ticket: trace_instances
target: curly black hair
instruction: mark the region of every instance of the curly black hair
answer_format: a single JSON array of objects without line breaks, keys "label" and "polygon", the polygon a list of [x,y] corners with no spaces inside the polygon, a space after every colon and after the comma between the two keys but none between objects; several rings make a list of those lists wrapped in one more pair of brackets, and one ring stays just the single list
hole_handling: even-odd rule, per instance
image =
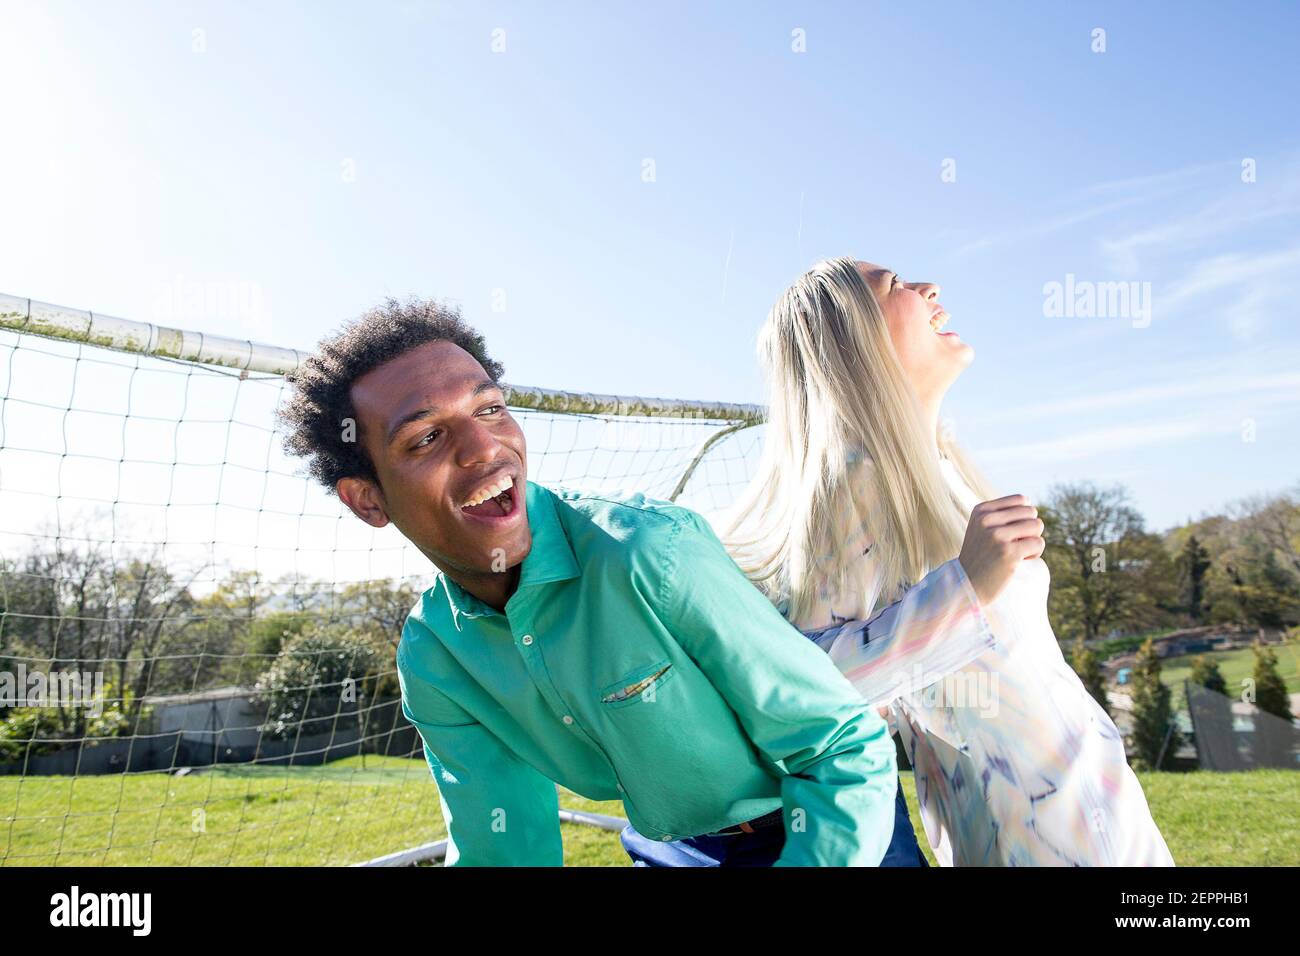
[{"label": "curly black hair", "polygon": [[504,367],[488,356],[482,335],[463,321],[458,307],[435,300],[411,298],[405,303],[390,297],[318,344],[318,352],[285,377],[292,387],[291,395],[276,411],[276,420],[284,430],[283,447],[288,455],[309,458],[308,473],[334,494],[337,481],[345,477],[361,477],[380,485],[374,465],[360,440],[345,441],[345,420],[357,421],[357,413],[349,394],[355,379],[412,349],[434,341],[450,341],[476,358],[493,382],[499,383]]}]

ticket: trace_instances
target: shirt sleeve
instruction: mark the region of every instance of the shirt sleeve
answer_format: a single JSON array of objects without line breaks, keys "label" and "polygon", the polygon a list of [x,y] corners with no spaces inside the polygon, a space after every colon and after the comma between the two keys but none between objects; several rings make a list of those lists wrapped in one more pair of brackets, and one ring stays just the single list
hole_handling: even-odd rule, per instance
[{"label": "shirt sleeve", "polygon": [[880,704],[931,685],[964,666],[995,645],[995,637],[974,590],[958,558],[944,562],[907,591],[903,598],[885,608],[866,621],[855,620],[816,630],[803,630],[804,635],[821,647],[869,704]]},{"label": "shirt sleeve", "polygon": [[432,684],[409,660],[403,643],[398,646],[397,661],[403,713],[421,735],[425,756],[438,788],[442,811],[449,837],[445,866],[560,866],[564,864],[557,791],[554,782],[524,762],[496,736]]},{"label": "shirt sleeve", "polygon": [[869,708],[824,653],[799,633],[740,571],[705,520],[690,511],[674,526],[662,597],[666,618],[680,643],[730,705],[755,748],[782,772],[781,787],[787,841],[775,866],[877,866],[892,838],[897,780],[895,747],[882,718]]}]

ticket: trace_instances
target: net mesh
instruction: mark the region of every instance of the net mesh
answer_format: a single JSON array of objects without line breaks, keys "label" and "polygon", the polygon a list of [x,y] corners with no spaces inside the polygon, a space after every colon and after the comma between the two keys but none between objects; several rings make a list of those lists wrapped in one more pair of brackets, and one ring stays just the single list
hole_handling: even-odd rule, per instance
[{"label": "net mesh", "polygon": [[[393,527],[371,528],[303,474],[303,462],[284,457],[272,415],[288,387],[281,375],[87,343],[68,336],[69,320],[55,336],[0,328],[0,864],[176,864],[345,863],[378,857],[440,836],[438,804],[415,733],[401,716],[393,655],[406,613],[434,579],[430,562]],[[745,486],[758,457],[762,426],[713,414],[714,405],[612,398],[571,403],[585,412],[512,406],[528,443],[530,479],[546,485],[604,491],[637,490],[715,516]]]}]

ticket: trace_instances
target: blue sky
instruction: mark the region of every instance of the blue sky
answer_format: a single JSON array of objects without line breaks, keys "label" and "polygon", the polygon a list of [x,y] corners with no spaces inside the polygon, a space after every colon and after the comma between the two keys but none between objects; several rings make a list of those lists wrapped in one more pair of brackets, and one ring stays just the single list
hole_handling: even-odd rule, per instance
[{"label": "blue sky", "polygon": [[[0,292],[302,349],[388,294],[448,297],[483,331],[512,383],[585,391],[753,402],[763,399],[753,339],[775,295],[816,258],[851,253],[939,283],[952,322],[978,356],[949,395],[943,415],[1001,489],[1040,498],[1055,481],[1123,482],[1154,529],[1212,512],[1245,495],[1293,487],[1300,478],[1300,351],[1294,307],[1300,284],[1299,8],[1295,4],[491,3],[0,3],[0,165],[6,226],[0,233]],[[1150,284],[1149,324],[1128,315],[1045,315],[1045,285],[1072,282]],[[194,280],[252,292],[256,308],[178,303],[167,292]],[[1093,52],[1095,28],[1105,29],[1105,52]]]}]

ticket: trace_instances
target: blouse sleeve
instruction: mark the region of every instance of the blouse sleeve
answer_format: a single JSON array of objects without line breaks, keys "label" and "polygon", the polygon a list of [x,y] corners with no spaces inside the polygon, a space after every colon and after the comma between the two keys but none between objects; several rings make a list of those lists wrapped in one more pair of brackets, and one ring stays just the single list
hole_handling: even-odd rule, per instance
[{"label": "blouse sleeve", "polygon": [[[866,620],[838,621],[830,627],[802,632],[821,647],[870,704],[882,704],[937,682],[996,645],[994,633],[959,558],[944,562],[907,590],[901,598]],[[866,499],[872,461],[864,456],[856,457],[850,479],[854,505],[860,517],[871,514],[871,502]],[[864,520],[858,536],[852,540],[856,561],[873,561],[875,544]],[[857,580],[871,580],[870,572]],[[849,606],[860,602],[849,599]]]},{"label": "blouse sleeve", "polygon": [[869,704],[884,703],[932,684],[965,665],[995,645],[994,635],[959,559],[953,558],[936,568],[906,592],[902,599],[885,608],[866,621],[856,620],[802,633],[823,649]]}]

